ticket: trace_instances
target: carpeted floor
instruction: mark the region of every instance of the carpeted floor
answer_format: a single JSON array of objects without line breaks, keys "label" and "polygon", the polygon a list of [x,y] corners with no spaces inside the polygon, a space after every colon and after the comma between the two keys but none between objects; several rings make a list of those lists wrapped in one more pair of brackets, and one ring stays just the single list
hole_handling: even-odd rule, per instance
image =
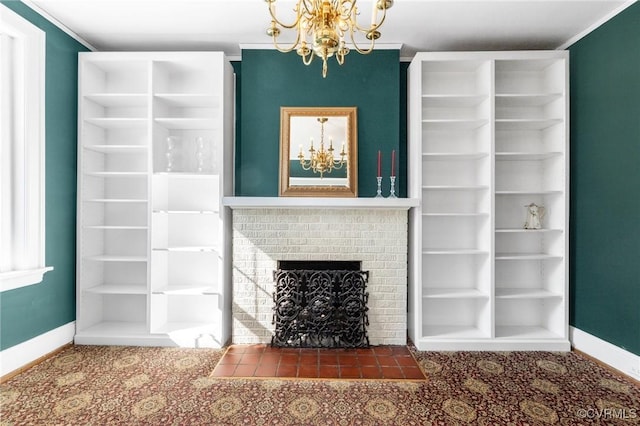
[{"label": "carpeted floor", "polygon": [[5,382],[0,388],[0,425],[402,425],[593,425],[640,424],[640,386],[607,370],[575,353],[519,352],[413,352],[427,377],[427,381],[318,379],[251,379],[217,378],[211,375],[223,350],[125,347],[73,346]]}]

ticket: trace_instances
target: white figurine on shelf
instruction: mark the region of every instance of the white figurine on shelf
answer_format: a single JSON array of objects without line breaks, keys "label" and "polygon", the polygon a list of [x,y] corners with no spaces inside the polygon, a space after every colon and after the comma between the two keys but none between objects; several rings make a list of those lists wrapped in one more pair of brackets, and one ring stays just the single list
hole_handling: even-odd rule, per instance
[{"label": "white figurine on shelf", "polygon": [[527,217],[526,221],[524,225],[524,229],[541,229],[542,225],[541,221],[544,216],[545,212],[545,208],[543,206],[539,206],[534,203],[525,206],[527,209]]}]

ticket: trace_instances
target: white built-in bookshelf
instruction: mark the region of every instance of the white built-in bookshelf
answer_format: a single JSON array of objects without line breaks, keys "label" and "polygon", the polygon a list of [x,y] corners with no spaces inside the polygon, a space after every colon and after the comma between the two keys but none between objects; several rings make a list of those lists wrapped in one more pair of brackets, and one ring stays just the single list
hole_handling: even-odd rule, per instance
[{"label": "white built-in bookshelf", "polygon": [[[568,241],[567,237],[568,189],[568,54],[561,51],[537,51],[533,52],[446,52],[417,54],[409,68],[409,196],[421,199],[421,207],[411,210],[409,293],[409,335],[420,350],[528,350],[568,350]],[[526,206],[532,203],[545,208],[542,229],[524,229]]]},{"label": "white built-in bookshelf", "polygon": [[232,140],[233,72],[223,54],[210,52],[96,53],[79,54],[79,134],[77,316],[75,342],[82,344],[134,344],[139,345],[222,346],[230,336],[230,211],[221,205],[221,197],[232,195]]}]

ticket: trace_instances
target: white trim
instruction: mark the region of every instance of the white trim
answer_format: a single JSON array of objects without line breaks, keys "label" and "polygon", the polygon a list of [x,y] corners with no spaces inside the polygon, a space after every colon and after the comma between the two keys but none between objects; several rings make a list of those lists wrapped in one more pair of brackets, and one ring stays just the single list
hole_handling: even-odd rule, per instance
[{"label": "white trim", "polygon": [[640,356],[634,354],[588,333],[574,327],[570,327],[570,339],[574,348],[588,355],[637,380],[640,380]]},{"label": "white trim", "polygon": [[35,4],[32,0],[21,0],[24,4],[46,19],[51,23],[57,27],[62,31],[81,44],[92,51],[96,51],[97,49],[70,29],[47,12],[43,9]]},{"label": "white trim", "polygon": [[628,1],[603,17],[588,27],[583,31],[575,35],[556,48],[555,50],[565,50],[578,41],[589,34],[608,21],[636,2],[636,0],[628,0]]},{"label": "white trim", "polygon": [[45,268],[40,268],[28,270],[14,271],[0,273],[0,292],[3,292],[17,288],[40,283],[43,279],[44,273],[53,270],[53,267],[43,267]]},{"label": "white trim", "polygon": [[72,342],[75,331],[75,322],[71,322],[49,331],[24,342],[4,350],[0,352],[0,376],[4,376],[10,373],[67,344]]},{"label": "white trim", "polygon": [[3,5],[0,9],[0,16],[3,22],[2,34],[15,39],[12,46],[19,46],[12,54],[13,77],[9,77],[16,90],[15,94],[8,104],[16,113],[16,117],[10,118],[13,131],[3,132],[2,149],[7,149],[3,162],[9,160],[17,169],[10,183],[2,188],[3,201],[12,199],[8,209],[3,209],[2,227],[4,231],[11,229],[16,232],[8,244],[3,244],[0,254],[6,255],[5,262],[0,265],[4,271],[0,274],[0,291],[5,291],[41,282],[44,273],[54,268],[45,266],[45,151],[46,147],[45,132],[46,33],[17,13]]}]

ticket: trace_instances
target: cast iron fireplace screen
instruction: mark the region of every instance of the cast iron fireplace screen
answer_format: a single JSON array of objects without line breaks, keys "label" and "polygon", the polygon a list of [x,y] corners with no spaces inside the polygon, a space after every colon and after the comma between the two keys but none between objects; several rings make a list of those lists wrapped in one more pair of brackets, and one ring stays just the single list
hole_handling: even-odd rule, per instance
[{"label": "cast iron fireplace screen", "polygon": [[273,321],[275,328],[272,338],[272,346],[285,347],[342,348],[369,347],[369,341],[367,333],[368,319],[367,311],[368,295],[366,288],[369,272],[360,270],[360,262],[338,262],[280,261],[278,270],[274,271],[275,291],[273,296],[274,304],[274,316]]}]

